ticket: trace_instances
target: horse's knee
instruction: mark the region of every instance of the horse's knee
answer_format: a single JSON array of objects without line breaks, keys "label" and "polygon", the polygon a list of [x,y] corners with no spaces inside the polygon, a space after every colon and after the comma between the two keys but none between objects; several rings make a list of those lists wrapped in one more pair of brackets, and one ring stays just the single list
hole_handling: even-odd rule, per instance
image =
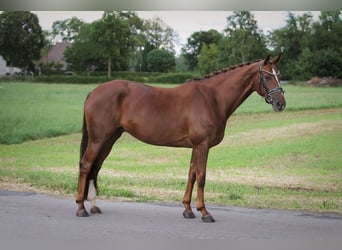
[{"label": "horse's knee", "polygon": [[86,163],[85,161],[81,160],[79,164],[79,171],[81,175],[88,175],[89,171],[90,173],[91,165]]}]

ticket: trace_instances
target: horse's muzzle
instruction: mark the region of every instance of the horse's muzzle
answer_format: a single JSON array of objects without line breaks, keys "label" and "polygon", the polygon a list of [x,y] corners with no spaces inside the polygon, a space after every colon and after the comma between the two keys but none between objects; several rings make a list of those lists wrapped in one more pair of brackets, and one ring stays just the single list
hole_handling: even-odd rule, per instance
[{"label": "horse's muzzle", "polygon": [[280,112],[284,110],[286,106],[286,102],[285,99],[280,97],[281,98],[277,98],[272,101],[272,106],[274,111],[276,112]]}]

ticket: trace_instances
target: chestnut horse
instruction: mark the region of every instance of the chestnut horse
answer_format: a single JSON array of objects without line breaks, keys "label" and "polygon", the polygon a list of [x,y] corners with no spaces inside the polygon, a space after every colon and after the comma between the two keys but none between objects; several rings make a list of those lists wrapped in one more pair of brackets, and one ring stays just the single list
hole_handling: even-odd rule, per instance
[{"label": "chestnut horse", "polygon": [[255,91],[264,98],[267,103],[272,104],[274,111],[282,111],[285,107],[285,97],[278,78],[279,72],[275,66],[279,62],[281,54],[271,60],[269,55],[266,59],[246,63],[221,70],[205,77],[190,80],[183,84],[173,88],[159,88],[122,80],[115,80],[99,85],[88,96],[84,105],[84,117],[79,170],[78,191],[76,201],[78,205],[77,216],[84,217],[89,215],[84,206],[85,199],[91,202],[91,213],[101,213],[100,209],[96,206],[97,178],[100,168],[118,138],[125,132],[146,143],[159,146],[183,147],[192,148],[192,153],[186,189],[183,200],[185,209],[183,215],[186,219],[195,217],[190,205],[194,183],[197,182],[197,210],[201,213],[203,222],[214,222],[215,220],[206,209],[204,201],[204,190],[206,175],[206,168],[209,149],[221,142],[224,136],[227,120],[230,116],[251,93]]}]

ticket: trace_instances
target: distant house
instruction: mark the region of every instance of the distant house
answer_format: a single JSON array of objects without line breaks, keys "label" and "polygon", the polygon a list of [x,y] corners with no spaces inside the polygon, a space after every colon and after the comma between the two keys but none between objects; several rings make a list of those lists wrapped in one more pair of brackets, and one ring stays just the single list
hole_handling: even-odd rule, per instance
[{"label": "distant house", "polygon": [[70,42],[57,42],[54,46],[50,48],[46,54],[38,61],[41,63],[46,64],[51,63],[60,64],[61,66],[61,70],[65,71],[67,68],[67,63],[64,58],[64,53],[66,49],[72,45]]}]

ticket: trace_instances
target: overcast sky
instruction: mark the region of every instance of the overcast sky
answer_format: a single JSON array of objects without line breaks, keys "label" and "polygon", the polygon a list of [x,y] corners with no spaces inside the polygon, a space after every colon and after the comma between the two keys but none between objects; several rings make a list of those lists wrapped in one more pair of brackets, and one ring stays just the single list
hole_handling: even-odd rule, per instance
[{"label": "overcast sky", "polygon": [[[176,49],[178,54],[181,45],[186,43],[187,38],[194,32],[199,31],[205,31],[211,29],[215,29],[221,33],[227,24],[226,18],[233,13],[229,11],[136,11],[140,18],[147,19],[157,16],[159,17],[179,35],[179,44]],[[102,17],[102,11],[31,11],[38,15],[40,24],[44,30],[51,30],[53,22],[57,20],[64,20],[76,16],[85,22],[89,22],[89,23]],[[258,27],[266,33],[269,31],[285,26],[288,13],[287,11],[253,11],[254,16],[257,21]],[[312,11],[314,18],[317,19],[320,13],[319,11]],[[305,12],[294,11],[295,14],[301,14]]]}]

